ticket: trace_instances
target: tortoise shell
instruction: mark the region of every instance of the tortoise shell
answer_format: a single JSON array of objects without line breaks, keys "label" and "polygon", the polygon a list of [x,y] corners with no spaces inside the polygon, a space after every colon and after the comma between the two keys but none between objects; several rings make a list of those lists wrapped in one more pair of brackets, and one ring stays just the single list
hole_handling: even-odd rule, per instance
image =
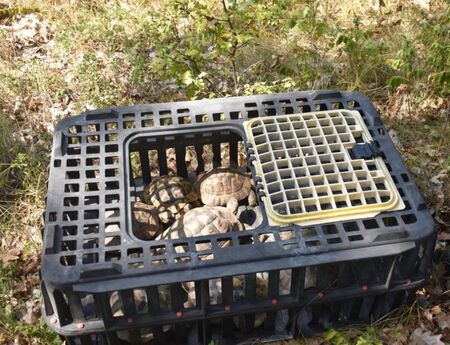
[{"label": "tortoise shell", "polygon": [[[144,313],[148,312],[150,302],[145,290],[143,289],[133,289],[133,298],[135,303],[136,313]],[[119,317],[124,316],[124,305],[122,299],[118,291],[114,291],[110,296],[109,302],[111,307],[111,312],[114,317]],[[157,290],[160,303],[166,306],[170,304],[170,285],[160,285]],[[140,344],[148,344],[155,337],[151,328],[140,328]],[[117,331],[117,337],[131,345],[136,341],[128,330]],[[169,325],[163,325],[163,331],[166,332],[170,329]]]},{"label": "tortoise shell", "polygon": [[225,206],[230,199],[234,198],[238,201],[247,198],[252,190],[252,180],[249,174],[243,173],[236,169],[232,168],[217,168],[199,176],[198,182],[201,200],[205,205],[216,206]]},{"label": "tortoise shell", "polygon": [[198,194],[194,186],[187,180],[179,176],[169,176],[162,176],[155,179],[145,188],[143,197],[145,202],[153,205],[159,208],[170,208],[179,204],[192,202],[198,199]]},{"label": "tortoise shell", "polygon": [[[210,304],[220,304],[222,300],[222,281],[219,277],[218,279],[209,279],[209,288]],[[243,275],[233,277],[233,299],[236,301],[241,300],[245,300],[245,278]],[[268,290],[268,277],[264,277],[262,273],[256,273],[256,297],[259,299],[263,299],[267,298]],[[188,299],[185,305],[187,307],[195,307],[195,284],[191,284],[185,288],[188,293]],[[263,324],[267,317],[266,313],[257,313],[255,316],[254,327],[258,327]],[[242,328],[244,320],[244,316],[235,316],[233,319],[234,323],[237,328]]]},{"label": "tortoise shell", "polygon": [[[194,237],[224,233],[231,231],[237,231],[245,229],[242,224],[232,212],[226,208],[222,207],[204,206],[190,210],[175,221],[172,225],[156,238],[157,240],[166,239],[174,239]],[[199,244],[200,247],[204,246],[205,248],[197,248],[197,250],[203,250],[208,249],[207,244]],[[181,252],[183,252],[182,248],[177,247]],[[226,243],[223,244],[225,247]]]},{"label": "tortoise shell", "polygon": [[139,201],[132,204],[133,220],[133,231],[134,235],[140,239],[145,240],[152,240],[163,231],[163,227],[161,225],[159,221],[157,208],[151,205]]}]

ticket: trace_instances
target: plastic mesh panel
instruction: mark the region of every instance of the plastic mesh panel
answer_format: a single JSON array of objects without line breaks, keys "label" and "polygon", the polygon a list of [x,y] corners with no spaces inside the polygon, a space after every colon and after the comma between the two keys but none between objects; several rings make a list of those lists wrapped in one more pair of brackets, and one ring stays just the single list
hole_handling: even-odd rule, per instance
[{"label": "plastic mesh panel", "polygon": [[374,155],[361,157],[354,155],[355,149],[366,143],[370,145],[372,139],[358,111],[337,110],[254,119],[244,123],[249,140],[254,146],[256,172],[262,179],[265,196],[265,207],[272,224],[287,224],[291,223],[304,224],[373,216],[383,211],[404,209],[404,205],[386,167],[382,158]]}]

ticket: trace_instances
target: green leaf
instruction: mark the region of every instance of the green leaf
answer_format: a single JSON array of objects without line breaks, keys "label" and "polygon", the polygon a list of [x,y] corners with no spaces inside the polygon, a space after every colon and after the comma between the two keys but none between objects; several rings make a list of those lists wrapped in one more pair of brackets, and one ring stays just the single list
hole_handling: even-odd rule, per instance
[{"label": "green leaf", "polygon": [[311,7],[309,5],[305,6],[305,7],[302,14],[303,14],[303,17],[306,18],[311,14]]},{"label": "green leaf", "polygon": [[395,89],[401,85],[404,84],[409,84],[409,80],[401,76],[393,76],[391,77],[390,77],[387,83],[388,85],[391,89]]},{"label": "green leaf", "polygon": [[326,27],[324,23],[317,23],[315,27],[316,34],[320,37],[321,36],[323,36],[326,30]]},{"label": "green leaf", "polygon": [[403,60],[399,59],[387,59],[386,62],[390,67],[396,70],[401,70],[405,63]]},{"label": "green leaf", "polygon": [[328,341],[333,345],[351,345],[351,344],[341,333],[334,329],[331,329],[324,333],[324,339]]},{"label": "green leaf", "polygon": [[192,76],[192,75],[191,71],[188,70],[183,74],[182,81],[186,86],[193,84],[194,80]]},{"label": "green leaf", "polygon": [[336,41],[336,45],[341,45],[339,44],[346,43],[348,41],[348,37],[344,35],[340,35],[337,39]]},{"label": "green leaf", "polygon": [[225,53],[229,52],[233,46],[234,45],[230,42],[226,41],[227,42],[222,42],[220,45],[220,50]]},{"label": "green leaf", "polygon": [[450,84],[450,70],[446,71],[443,71],[435,73],[432,73],[431,75],[433,79],[436,83],[441,85]]},{"label": "green leaf", "polygon": [[292,29],[294,26],[295,28],[296,22],[297,24],[297,19],[292,17],[290,18],[289,18],[287,22],[287,26]]}]

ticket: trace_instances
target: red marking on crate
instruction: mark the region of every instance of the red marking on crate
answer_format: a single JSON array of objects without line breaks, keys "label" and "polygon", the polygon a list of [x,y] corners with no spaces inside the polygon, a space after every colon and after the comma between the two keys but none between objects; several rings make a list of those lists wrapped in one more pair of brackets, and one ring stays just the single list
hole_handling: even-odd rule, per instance
[{"label": "red marking on crate", "polygon": [[276,298],[272,298],[271,303],[274,305],[278,304],[278,300]]},{"label": "red marking on crate", "polygon": [[367,290],[368,292],[369,287],[368,289],[368,285],[364,285],[361,287],[362,291],[366,292]]},{"label": "red marking on crate", "polygon": [[225,305],[224,308],[225,311],[227,312],[231,311],[231,306],[229,305]]},{"label": "red marking on crate", "polygon": [[322,299],[325,295],[323,292],[319,292],[317,295],[318,300],[319,299]]},{"label": "red marking on crate", "polygon": [[78,329],[84,329],[85,328],[85,324],[83,323],[78,323],[77,326]]},{"label": "red marking on crate", "polygon": [[177,312],[176,313],[176,317],[181,318],[183,315],[184,314],[180,311],[179,311]]},{"label": "red marking on crate", "polygon": [[133,323],[134,321],[133,317],[128,317],[127,320],[128,323]]}]

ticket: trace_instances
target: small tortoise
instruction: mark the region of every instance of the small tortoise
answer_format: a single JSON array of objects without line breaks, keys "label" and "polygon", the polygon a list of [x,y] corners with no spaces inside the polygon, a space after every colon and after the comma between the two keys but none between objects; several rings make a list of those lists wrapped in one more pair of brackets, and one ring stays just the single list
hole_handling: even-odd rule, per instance
[{"label": "small tortoise", "polygon": [[140,239],[145,240],[153,240],[157,236],[164,230],[159,221],[157,207],[139,201],[132,203],[133,223],[133,231],[134,235]]},{"label": "small tortoise", "polygon": [[230,210],[237,209],[238,202],[247,198],[249,206],[256,206],[257,202],[256,195],[253,189],[253,181],[249,175],[231,167],[229,168],[220,168],[214,169],[206,173],[203,173],[198,176],[198,183],[201,200],[205,205],[214,206],[227,206]]},{"label": "small tortoise", "polygon": [[[126,330],[118,331],[117,334],[118,338],[124,341],[128,344],[133,344],[137,343],[142,344],[150,344],[150,340],[155,339],[151,328],[141,328],[138,332],[130,330]],[[148,313],[149,311],[150,300],[147,295],[146,291],[143,289],[134,289],[132,292],[137,314]],[[119,291],[115,291],[110,296],[109,302],[111,307],[111,311],[114,317],[119,317],[124,316],[124,305]],[[158,288],[158,295],[160,303],[167,306],[170,302],[170,285],[160,285]],[[170,326],[163,326],[163,331],[166,332],[170,330]]]},{"label": "small tortoise", "polygon": [[[156,238],[157,240],[186,238],[202,236],[243,230],[244,228],[242,224],[233,213],[228,208],[221,207],[202,206],[204,207],[195,208],[187,212],[179,218],[168,228],[160,235]],[[200,244],[198,250],[204,250],[208,248],[206,244]],[[177,246],[176,249],[177,252],[184,252],[184,249]],[[227,245],[225,242],[223,246]]]},{"label": "small tortoise", "polygon": [[[233,277],[233,298],[235,301],[244,300],[246,295],[245,288],[245,279],[243,275],[238,277]],[[268,279],[264,277],[263,273],[256,273],[256,298],[261,299],[267,298],[268,292]],[[258,327],[262,325],[265,321],[267,317],[267,313],[259,313],[255,315],[254,327]],[[234,316],[233,319],[235,326],[240,329],[244,329],[245,320],[245,316]]]},{"label": "small tortoise", "polygon": [[[222,280],[218,278],[209,280],[209,295],[211,304],[219,304],[223,303],[222,298]],[[236,301],[245,300],[245,276],[235,276],[233,279],[233,299]],[[256,273],[256,297],[259,299],[267,298],[268,288],[268,282],[267,277],[265,277],[260,273]],[[194,284],[190,284],[184,287],[188,293],[188,299],[184,306],[188,307],[193,307],[196,305],[195,290]],[[263,324],[267,317],[266,313],[259,313],[255,315],[254,327],[258,327]],[[237,328],[242,328],[245,318],[242,316],[235,316],[233,319],[234,323]],[[216,321],[220,324],[220,320]]]},{"label": "small tortoise", "polygon": [[187,180],[179,176],[162,176],[155,179],[145,188],[143,196],[146,203],[153,205],[158,208],[159,217],[162,222],[167,224],[172,222],[180,215],[192,208],[191,202],[192,203],[198,200],[198,194],[194,186]]}]

